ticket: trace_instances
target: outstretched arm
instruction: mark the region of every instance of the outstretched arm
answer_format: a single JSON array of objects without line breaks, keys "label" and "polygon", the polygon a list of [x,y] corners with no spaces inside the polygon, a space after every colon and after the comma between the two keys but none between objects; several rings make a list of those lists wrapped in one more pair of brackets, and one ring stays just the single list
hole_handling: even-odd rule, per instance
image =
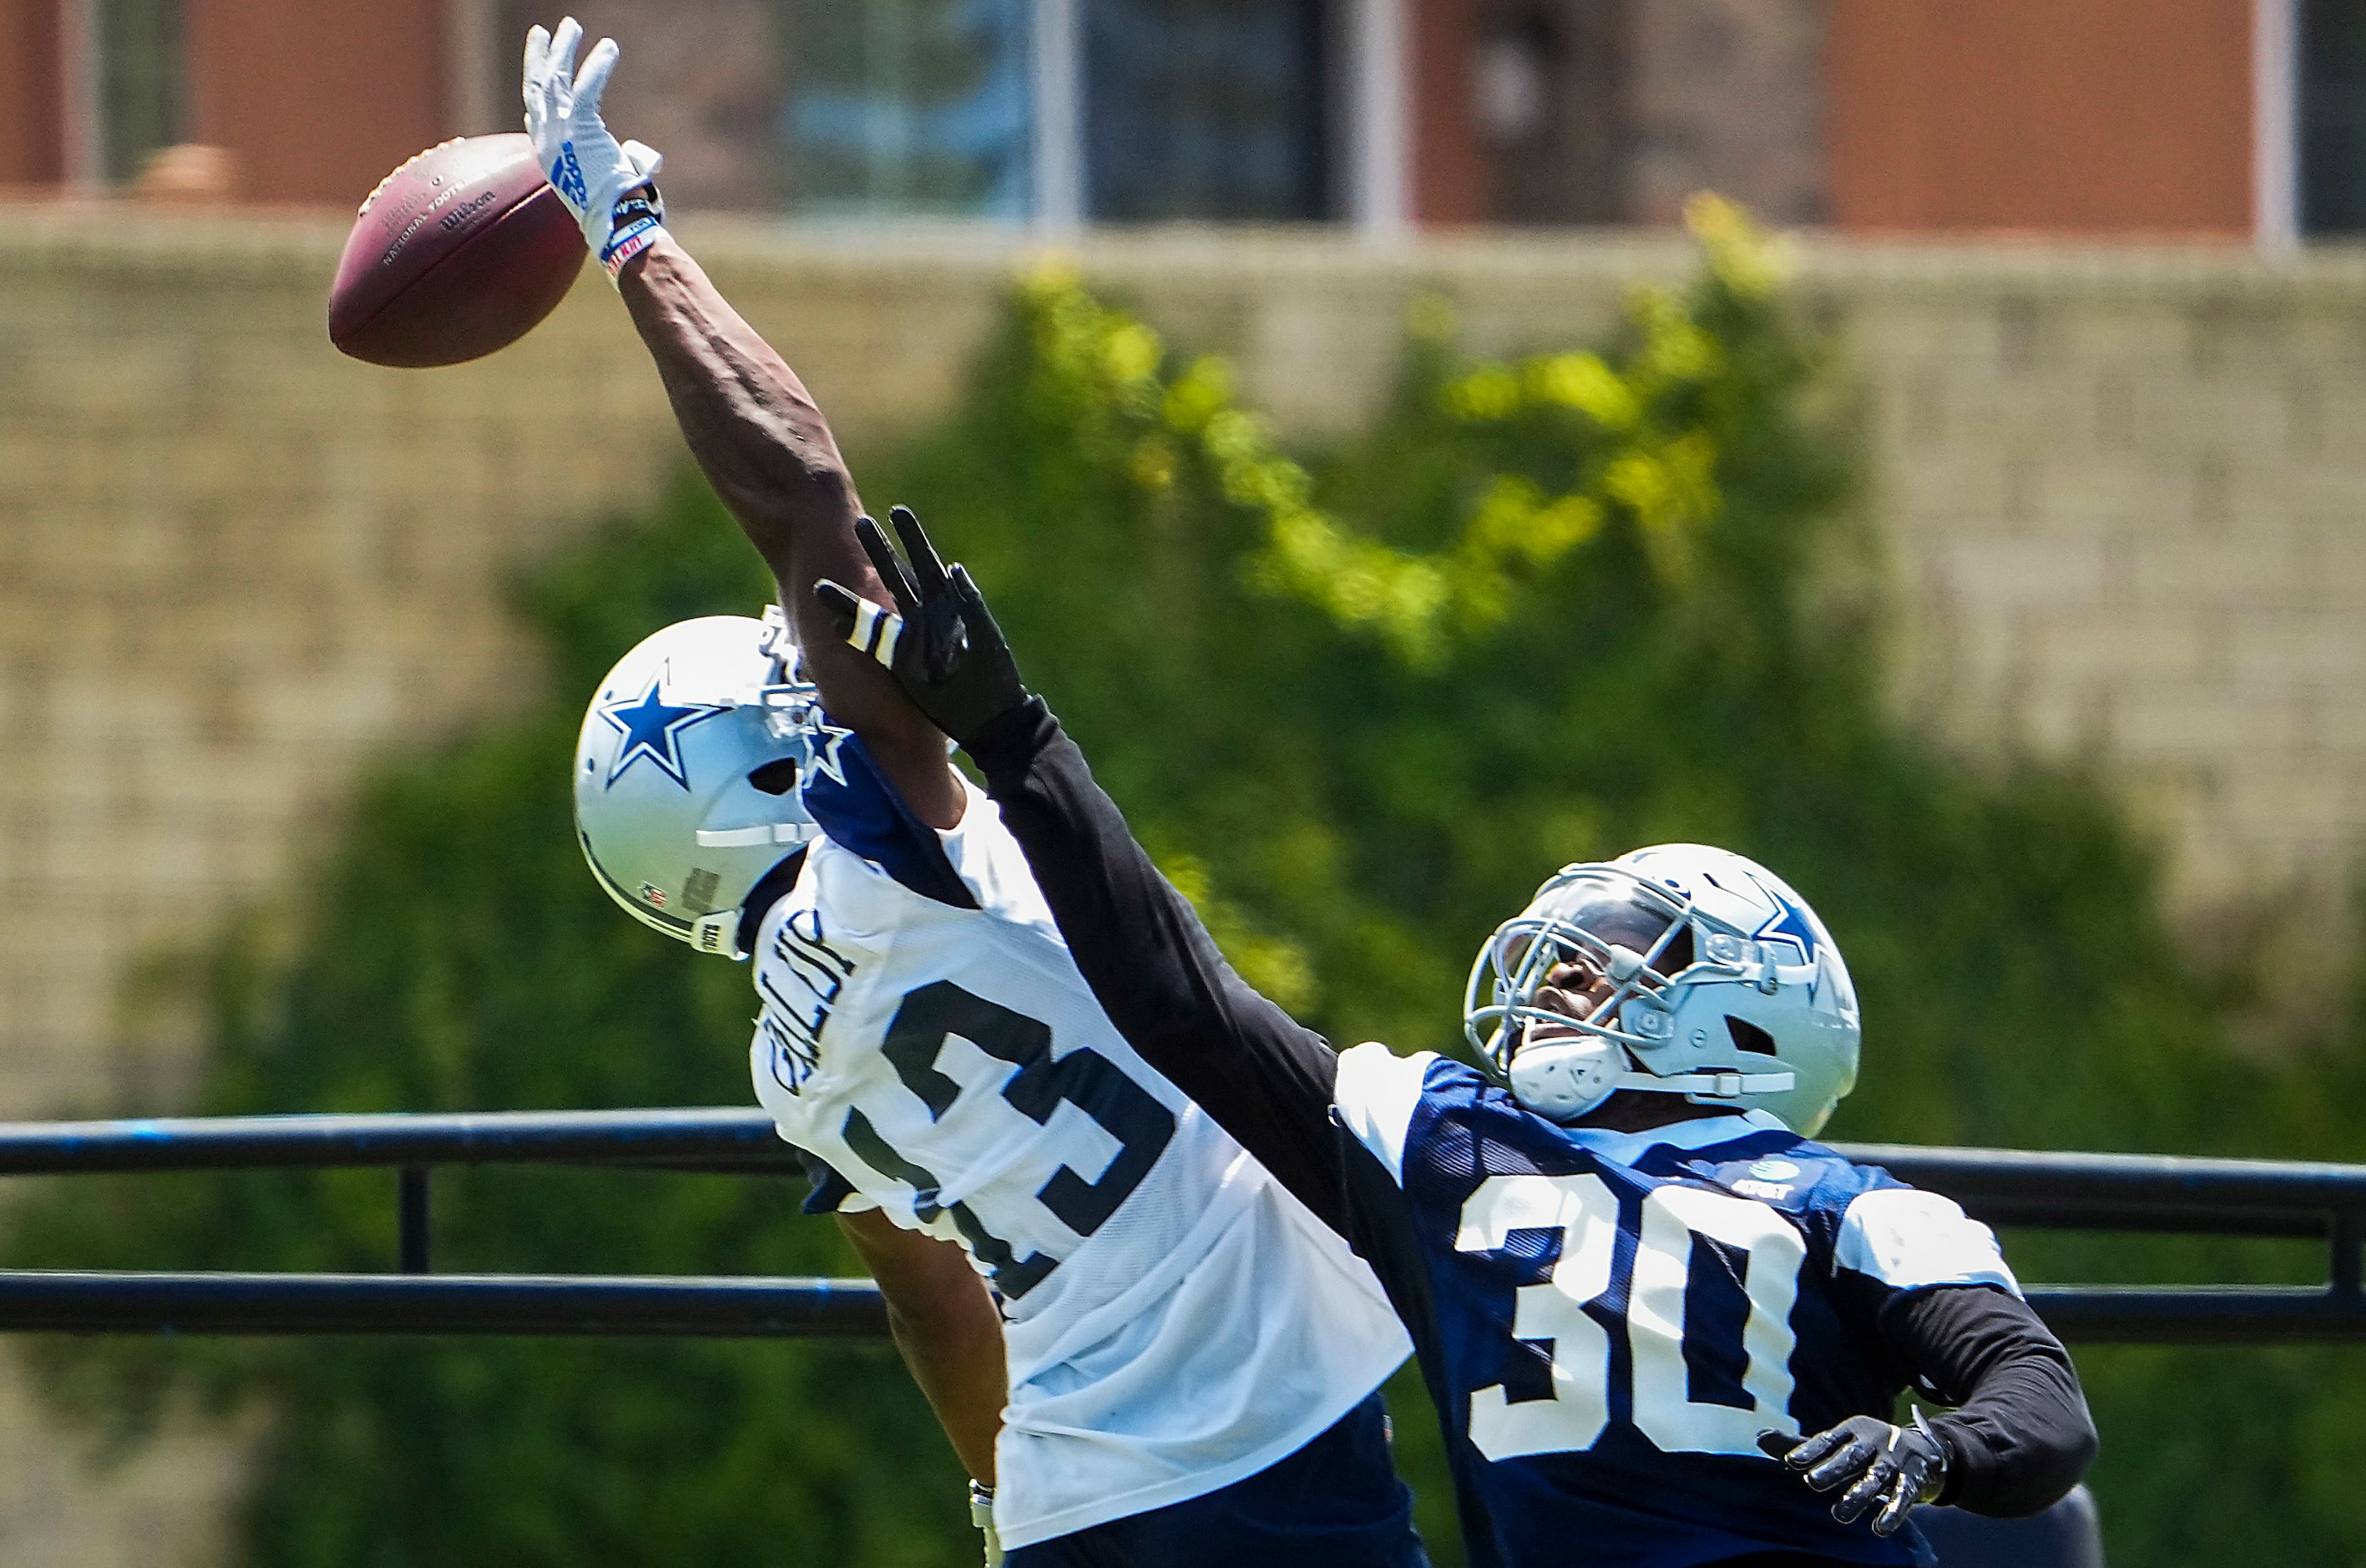
[{"label": "outstretched arm", "polygon": [[917,816],[941,829],[958,822],[963,796],[945,754],[942,736],[906,698],[887,674],[829,635],[811,594],[816,580],[827,576],[874,593],[880,588],[851,531],[862,508],[851,476],[821,410],[801,380],[728,302],[666,229],[653,181],[661,160],[645,146],[616,142],[600,116],[600,99],[619,56],[613,40],[601,40],[577,73],[573,58],[583,29],[569,17],[554,35],[530,30],[524,81],[527,130],[550,185],[584,227],[587,242],[617,288],[657,367],[693,456],[773,572],[806,664],[833,721],[858,733]]},{"label": "outstretched arm", "polygon": [[899,509],[893,517],[911,561],[908,572],[874,523],[859,524],[856,536],[893,596],[895,610],[824,582],[817,597],[835,613],[838,629],[890,668],[917,705],[970,752],[1023,852],[1081,973],[1121,1035],[1222,1126],[1317,1215],[1345,1234],[1349,1224],[1341,1148],[1330,1113],[1339,1059],[1328,1044],[1242,980],[1225,961],[1188,901],[1161,875],[1041,699],[1027,697],[1008,648],[965,570],[943,567],[912,513]]},{"label": "outstretched arm", "polygon": [[812,677],[833,720],[859,734],[917,815],[935,827],[949,828],[959,820],[962,798],[940,733],[917,711],[882,669],[831,635],[811,591],[821,577],[878,590],[877,581],[854,541],[852,527],[862,508],[826,418],[800,378],[730,305],[681,245],[665,238],[628,263],[619,278],[620,291],[653,358],[693,456],[772,570]]},{"label": "outstretched arm", "polygon": [[1339,1145],[1330,1117],[1338,1058],[1328,1043],[1242,980],[1220,952],[1189,903],[1155,868],[1071,740],[1039,698],[1034,699],[969,740],[967,748],[1023,852],[1082,973],[1121,1035],[1222,1125],[1319,1217],[1344,1233],[1347,1227]]}]

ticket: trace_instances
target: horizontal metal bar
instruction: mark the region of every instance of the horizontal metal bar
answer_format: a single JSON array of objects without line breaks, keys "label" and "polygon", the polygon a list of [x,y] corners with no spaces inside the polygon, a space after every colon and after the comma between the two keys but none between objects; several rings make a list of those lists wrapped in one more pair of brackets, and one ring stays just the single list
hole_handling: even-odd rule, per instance
[{"label": "horizontal metal bar", "polygon": [[2313,1162],[2279,1162],[2181,1156],[1945,1148],[1895,1145],[1842,1145],[1836,1146],[1853,1160],[1884,1167],[1909,1182],[1947,1194],[1965,1203],[2040,1201],[2176,1213],[2239,1210],[2320,1213],[2366,1213],[2366,1167]]},{"label": "horizontal metal bar", "polygon": [[[0,1175],[160,1171],[289,1167],[370,1167],[509,1163],[573,1164],[690,1171],[794,1174],[797,1161],[759,1108],[718,1108],[434,1114],[311,1115],[0,1124]],[[1955,1199],[1990,1223],[2068,1229],[2171,1230],[2266,1235],[2324,1235],[2337,1213],[2366,1217],[2366,1166],[1845,1144],[1841,1152]]]},{"label": "horizontal metal bar", "polygon": [[2124,1206],[2037,1199],[2001,1201],[1973,1196],[1958,1198],[1969,1214],[1994,1227],[2229,1235],[2274,1238],[2300,1238],[2322,1243],[2327,1235],[2330,1216],[2311,1208],[2288,1211],[2225,1209],[2197,1205],[2172,1208]]},{"label": "horizontal metal bar", "polygon": [[2064,1341],[2084,1344],[2174,1344],[2366,1339],[2366,1298],[2338,1295],[2316,1287],[2187,1288],[2031,1287],[2026,1293],[2031,1304]]},{"label": "horizontal metal bar", "polygon": [[[862,1280],[611,1277],[331,1275],[0,1271],[0,1332],[231,1335],[695,1336],[734,1337],[876,1337],[887,1333],[884,1308],[875,1285]],[[2165,1289],[2039,1287],[2029,1290],[2029,1301],[2064,1339],[2077,1343],[2156,1344],[2366,1339],[2366,1303],[2312,1288]]]},{"label": "horizontal metal bar", "polygon": [[369,1114],[163,1119],[51,1123],[0,1123],[0,1175],[306,1167],[366,1167],[511,1162],[678,1165],[704,1169],[794,1173],[800,1168],[766,1113],[753,1107],[435,1114]]},{"label": "horizontal metal bar", "polygon": [[224,1335],[401,1334],[552,1336],[687,1336],[737,1337],[870,1337],[886,1334],[885,1310],[876,1286],[867,1280],[651,1277],[443,1276],[0,1271],[0,1332],[155,1333]]}]

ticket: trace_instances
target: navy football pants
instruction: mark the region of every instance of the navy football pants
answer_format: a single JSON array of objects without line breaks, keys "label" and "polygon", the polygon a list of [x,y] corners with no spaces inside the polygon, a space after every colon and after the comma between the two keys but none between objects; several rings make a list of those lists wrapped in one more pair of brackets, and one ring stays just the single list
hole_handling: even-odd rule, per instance
[{"label": "navy football pants", "polygon": [[1429,1568],[1426,1553],[1411,1520],[1412,1494],[1392,1470],[1381,1397],[1376,1393],[1329,1429],[1263,1472],[1204,1495],[1011,1551],[1006,1558],[1008,1568]]}]

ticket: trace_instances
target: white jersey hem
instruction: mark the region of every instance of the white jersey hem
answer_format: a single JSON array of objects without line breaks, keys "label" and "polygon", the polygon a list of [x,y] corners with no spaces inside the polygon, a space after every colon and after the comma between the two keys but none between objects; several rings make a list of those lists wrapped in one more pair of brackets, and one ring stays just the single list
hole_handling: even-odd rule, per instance
[{"label": "white jersey hem", "polygon": [[1176,1480],[1073,1507],[1032,1520],[1005,1521],[998,1511],[995,1526],[1005,1551],[1038,1544],[1103,1524],[1204,1496],[1252,1477],[1290,1457],[1329,1429],[1378,1391],[1395,1369],[1338,1406],[1319,1405],[1303,1426],[1231,1461]]}]

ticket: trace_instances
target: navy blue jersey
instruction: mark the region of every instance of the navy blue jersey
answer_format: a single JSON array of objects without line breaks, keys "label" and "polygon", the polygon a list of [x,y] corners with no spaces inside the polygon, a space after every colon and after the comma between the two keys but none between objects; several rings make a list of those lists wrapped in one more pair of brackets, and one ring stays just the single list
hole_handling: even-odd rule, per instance
[{"label": "navy blue jersey", "polygon": [[1643,1134],[1561,1125],[1534,1114],[1471,1067],[1427,1055],[1401,1058],[1371,1043],[1340,1053],[1239,979],[1183,897],[1162,878],[1038,701],[1013,711],[968,743],[1085,979],[1123,1036],[1370,1262],[1413,1338],[1445,1432],[1467,1552],[1474,1568],[1682,1568],[1772,1558],[1898,1565],[1930,1560],[1918,1536],[1877,1538],[1755,1447],[1760,1431],[1819,1431],[1853,1414],[1887,1417],[1910,1382],[1958,1407],[1931,1423],[1950,1456],[1947,1498],[1987,1512],[2034,1512],[2068,1490],[2092,1455],[2092,1433],[2067,1356],[2022,1300],[1989,1232],[1944,1198],[1918,1191],[1796,1134],[1768,1114],[1700,1113]]},{"label": "navy blue jersey", "polygon": [[1830,1517],[1829,1504],[1759,1452],[1754,1438],[1766,1429],[1801,1436],[1860,1413],[1887,1416],[1910,1373],[1887,1347],[1877,1318],[1902,1293],[1945,1284],[2017,1289],[1990,1232],[1946,1199],[1917,1190],[1793,1134],[1766,1113],[1704,1116],[1638,1134],[1559,1125],[1534,1114],[1470,1066],[1430,1055],[1400,1057],[1372,1043],[1341,1054],[1335,1093],[1339,1120],[1400,1186],[1430,1301],[1424,1345],[1459,1479],[1484,1506],[1504,1561],[1541,1563],[1574,1548],[1601,1568],[1679,1568],[1774,1549],[1872,1563],[1908,1564],[1931,1559],[1907,1532],[1885,1540]]}]

